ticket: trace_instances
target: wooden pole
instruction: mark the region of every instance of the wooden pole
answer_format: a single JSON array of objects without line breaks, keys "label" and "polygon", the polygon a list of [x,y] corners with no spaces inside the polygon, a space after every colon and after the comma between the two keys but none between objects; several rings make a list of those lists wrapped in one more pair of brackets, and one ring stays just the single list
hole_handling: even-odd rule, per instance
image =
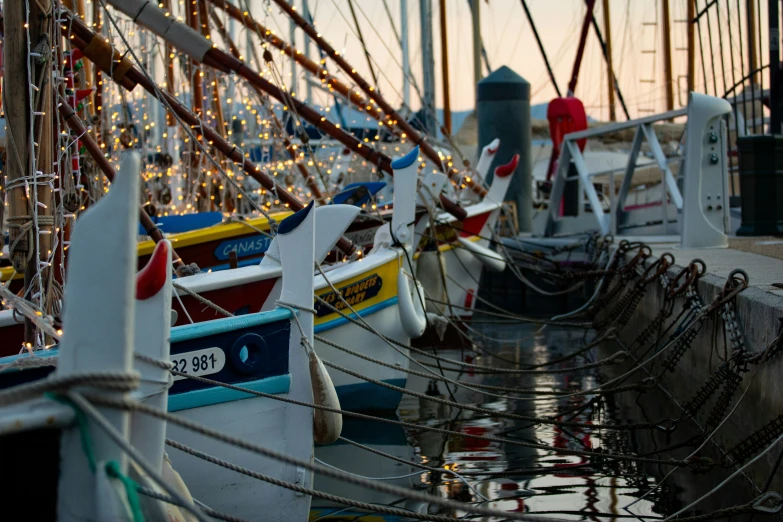
[{"label": "wooden pole", "polygon": [[447,135],[451,135],[452,129],[450,95],[449,65],[448,58],[448,38],[447,23],[446,0],[440,0],[439,7],[440,30],[441,36],[441,56],[443,92],[444,114],[443,126]]},{"label": "wooden pole", "polygon": [[695,35],[696,0],[687,0],[687,54],[688,58],[687,87],[688,93],[695,92],[695,56],[696,52]]},{"label": "wooden pole", "polygon": [[[174,48],[166,41],[165,48],[166,82],[166,89],[172,92],[176,92],[175,85]],[[177,125],[173,114],[169,110],[166,113],[166,122],[169,129]],[[164,8],[171,14],[171,0],[164,0]]]},{"label": "wooden pole", "polygon": [[[25,275],[25,288],[29,297],[39,305],[44,302],[42,293],[43,281],[38,276],[41,254],[48,258],[51,248],[51,234],[38,234],[45,229],[51,231],[53,224],[51,190],[45,178],[53,173],[52,83],[52,0],[42,0],[30,4],[29,14],[23,2],[4,2],[4,53],[5,75],[4,104],[8,135],[6,175],[7,196],[9,207],[8,223],[10,255],[14,270]],[[25,343],[35,343],[35,326],[27,319],[25,325]],[[34,59],[28,55],[28,46],[39,55]]]},{"label": "wooden pole", "polygon": [[758,68],[757,39],[757,29],[756,25],[757,15],[757,8],[756,4],[757,0],[746,0],[747,34],[748,32],[748,62],[752,73],[749,78],[752,90],[758,82],[758,72],[756,72]]},{"label": "wooden pole", "polygon": [[607,53],[606,61],[607,73],[607,85],[609,108],[609,117],[610,121],[616,121],[615,94],[614,76],[612,54],[611,24],[610,13],[610,4],[609,0],[603,0],[603,15],[605,35],[605,42]]},{"label": "wooden pole", "polygon": [[663,59],[664,77],[666,100],[666,110],[670,111],[674,110],[674,83],[672,65],[672,53],[669,0],[661,0],[662,37],[664,54]]},{"label": "wooden pole", "polygon": [[574,96],[585,48],[586,40],[590,25],[593,19],[593,15],[595,0],[586,0],[587,10],[582,27],[579,42],[570,80],[568,85],[567,96],[570,97]]},{"label": "wooden pole", "polygon": [[483,77],[481,65],[481,51],[482,43],[480,25],[480,4],[481,0],[470,0],[471,13],[472,29],[473,64],[473,73],[474,85],[477,85],[478,83]]}]

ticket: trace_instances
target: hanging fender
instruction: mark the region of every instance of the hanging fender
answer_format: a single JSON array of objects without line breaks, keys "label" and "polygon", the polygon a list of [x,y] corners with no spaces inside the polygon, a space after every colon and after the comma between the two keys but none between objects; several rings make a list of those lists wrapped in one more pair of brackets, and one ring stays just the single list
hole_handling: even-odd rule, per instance
[{"label": "hanging fender", "polygon": [[500,254],[488,248],[471,241],[466,238],[459,237],[458,240],[461,245],[475,256],[481,263],[494,272],[503,272],[506,267],[506,262]]},{"label": "hanging fender", "polygon": [[426,316],[422,304],[425,298],[423,290],[418,281],[414,282],[417,295],[412,293],[407,274],[403,268],[399,269],[397,284],[398,294],[398,306],[400,319],[403,329],[408,337],[414,339],[419,337],[425,332],[427,321]]},{"label": "hanging fender", "polygon": [[[339,400],[333,383],[322,362],[315,352],[311,350],[309,354],[309,368],[313,393],[314,404],[337,410],[341,409]],[[313,438],[316,443],[322,445],[328,445],[337,441],[341,433],[343,423],[341,414],[316,408],[314,412],[313,423]]]}]

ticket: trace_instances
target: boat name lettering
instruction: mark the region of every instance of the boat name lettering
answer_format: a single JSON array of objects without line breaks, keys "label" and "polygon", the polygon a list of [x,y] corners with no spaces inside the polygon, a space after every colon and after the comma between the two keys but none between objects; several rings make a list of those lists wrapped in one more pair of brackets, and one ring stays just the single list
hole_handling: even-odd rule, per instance
[{"label": "boat name lettering", "polygon": [[250,236],[233,240],[225,241],[219,244],[214,253],[215,257],[220,260],[228,260],[232,251],[236,252],[238,258],[246,257],[264,253],[269,247],[271,241],[271,237],[261,236]]},{"label": "boat name lettering", "polygon": [[[173,370],[190,375],[201,376],[214,374],[219,372],[225,367],[226,359],[225,352],[220,348],[215,347],[176,354],[171,354],[170,358],[173,366]],[[187,377],[175,375],[174,381],[185,379]]]},{"label": "boat name lettering", "polygon": [[[346,304],[353,306],[378,295],[383,283],[382,278],[377,274],[373,274],[361,280],[338,289],[342,298],[341,300],[334,292],[330,292],[321,296],[325,302],[338,310],[342,310],[346,308]],[[335,312],[321,301],[316,301],[315,308],[317,312],[317,316],[326,316]]]}]

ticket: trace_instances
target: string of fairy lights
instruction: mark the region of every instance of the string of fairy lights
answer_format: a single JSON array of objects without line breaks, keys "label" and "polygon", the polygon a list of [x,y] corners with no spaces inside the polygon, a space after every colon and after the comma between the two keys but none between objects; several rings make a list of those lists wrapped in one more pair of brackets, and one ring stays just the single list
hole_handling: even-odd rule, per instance
[{"label": "string of fairy lights", "polygon": [[[195,63],[146,29],[97,0],[87,0],[70,7],[84,9],[76,15],[121,54],[137,56],[144,74],[198,115],[202,124],[216,130],[275,180],[276,190],[268,190],[207,143],[200,128],[182,129],[180,119],[167,117],[166,106],[140,87],[129,91],[85,60],[80,50],[68,43],[74,38],[67,17],[52,18],[52,86],[54,100],[64,97],[117,172],[122,151],[135,148],[142,156],[142,205],[153,216],[170,216],[209,211],[221,212],[226,220],[238,215],[251,218],[267,212],[286,209],[277,192],[283,189],[305,202],[314,196],[300,170],[302,166],[329,202],[330,196],[352,181],[390,179],[375,166],[330,137],[317,132],[298,115],[291,100],[300,98],[290,89],[291,73],[282,73],[289,57],[281,40],[277,47],[269,43],[276,31],[267,28],[265,35],[249,23],[236,23],[225,11],[195,0],[164,0],[158,5],[173,17],[198,29],[207,38],[228,49],[228,43],[210,27],[209,7],[239,49],[240,58],[250,63],[253,56],[257,70],[286,95],[282,104],[259,92],[240,79]],[[19,178],[31,203],[37,252],[41,236],[51,235],[34,278],[38,282],[25,288],[40,313],[56,315],[62,293],[58,281],[64,281],[69,222],[109,191],[109,184],[82,144],[83,136],[75,136],[57,116],[51,118],[57,154],[52,170],[32,165],[33,178]],[[359,108],[333,88],[338,80],[359,96],[363,95],[340,68],[327,69],[327,59],[318,60],[319,73],[310,80],[315,86],[311,106],[338,128],[355,133],[361,142],[391,157],[406,153],[411,146],[403,132],[386,141],[395,131],[372,99]],[[37,226],[43,203],[37,200],[37,188],[45,184],[53,195],[54,227]],[[391,202],[389,195],[380,194],[369,205],[368,211]],[[262,11],[264,27],[275,23],[270,3]],[[458,197],[464,184],[452,182],[450,195]],[[293,158],[286,152],[283,137],[292,141]],[[443,163],[452,167],[452,156],[440,153]],[[34,346],[45,346],[46,342],[40,331]],[[434,167],[419,157],[422,172]],[[350,108],[349,122],[341,112]],[[290,47],[292,57],[302,52]],[[3,273],[4,281],[16,275]],[[41,117],[30,107],[33,118]],[[5,187],[7,196],[14,185]]]}]

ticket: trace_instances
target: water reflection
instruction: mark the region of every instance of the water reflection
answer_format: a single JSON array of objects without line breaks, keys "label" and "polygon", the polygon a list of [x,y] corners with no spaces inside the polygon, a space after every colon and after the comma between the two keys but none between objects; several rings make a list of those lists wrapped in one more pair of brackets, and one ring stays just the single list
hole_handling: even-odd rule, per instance
[{"label": "water reflection", "polygon": [[[406,433],[403,428],[385,423],[345,419],[343,437],[406,460],[462,474],[470,484],[449,473],[430,473],[344,443],[316,449],[316,457],[322,462],[371,479],[392,478],[385,482],[443,497],[514,512],[552,514],[553,518],[577,520],[640,520],[622,508],[651,489],[666,470],[648,470],[632,462],[589,463],[586,457],[561,455],[517,445],[418,430]],[[599,370],[531,375],[482,373],[477,371],[445,372],[446,376],[468,386],[483,385],[515,389],[526,398],[511,398],[505,391],[493,390],[496,396],[419,377],[410,377],[406,388],[428,395],[479,406],[499,412],[510,412],[587,423],[612,423],[638,421],[639,412],[621,408],[611,397],[596,406],[588,397],[531,396],[529,392],[571,392],[593,388],[601,381]],[[635,432],[596,430],[527,423],[466,410],[405,395],[397,414],[402,420],[476,436],[491,436],[547,444],[558,448],[585,449],[601,448],[618,454],[640,451]],[[439,355],[496,368],[513,368],[515,362],[527,365],[543,364],[579,349],[585,342],[584,331],[549,329],[535,336],[533,329],[492,326],[491,337],[512,339],[505,343],[487,343],[493,353],[472,358],[457,350],[440,350]],[[315,482],[316,489],[366,502],[399,507],[416,512],[462,517],[466,513],[415,503],[317,475]],[[311,520],[360,520],[365,522],[402,519],[351,510],[314,499]],[[661,518],[678,504],[671,499],[677,492],[665,487],[635,504],[632,512],[646,520]],[[597,359],[596,353],[587,352],[584,358],[566,359],[552,367],[569,368]],[[432,359],[422,358],[422,362],[432,363]]]}]

